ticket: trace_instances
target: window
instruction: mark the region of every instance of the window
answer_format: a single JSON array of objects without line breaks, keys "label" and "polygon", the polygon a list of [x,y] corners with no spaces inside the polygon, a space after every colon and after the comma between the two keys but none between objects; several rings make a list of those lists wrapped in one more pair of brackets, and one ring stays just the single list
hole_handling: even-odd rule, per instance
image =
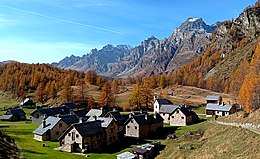
[{"label": "window", "polygon": [[131,120],[131,123],[133,123],[133,120]]},{"label": "window", "polygon": [[39,118],[39,114],[36,114],[36,118]]},{"label": "window", "polygon": [[179,110],[177,110],[176,113],[179,113]]},{"label": "window", "polygon": [[76,134],[76,138],[80,137],[78,136],[80,135]]},{"label": "window", "polygon": [[114,129],[111,129],[111,133],[115,132],[114,131]]},{"label": "window", "polygon": [[174,118],[174,116],[171,117]]},{"label": "window", "polygon": [[71,136],[71,133],[68,133],[68,136]]},{"label": "window", "polygon": [[59,135],[59,131],[58,132],[57,130],[56,135]]},{"label": "window", "polygon": [[165,116],[165,113],[163,113],[163,116]]},{"label": "window", "polygon": [[62,123],[61,124],[60,122],[59,127],[62,127]]},{"label": "window", "polygon": [[127,126],[127,128],[130,128],[130,126]]},{"label": "window", "polygon": [[135,129],[137,129],[137,126],[135,126]]},{"label": "window", "polygon": [[184,119],[184,117],[181,117],[181,119]]}]

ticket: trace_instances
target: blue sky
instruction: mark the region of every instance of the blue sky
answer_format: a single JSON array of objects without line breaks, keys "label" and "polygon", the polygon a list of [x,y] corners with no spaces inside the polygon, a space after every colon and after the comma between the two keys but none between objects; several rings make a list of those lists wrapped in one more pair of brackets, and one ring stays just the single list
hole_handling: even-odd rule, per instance
[{"label": "blue sky", "polygon": [[168,37],[176,27],[177,27],[189,17],[202,17],[206,23],[212,24],[218,21],[228,20],[236,17],[249,5],[253,5],[257,0],[219,0],[217,1],[205,0],[112,0],[0,0],[0,61],[13,60],[29,63],[46,63],[57,62],[67,56],[73,54],[79,56],[88,53],[94,48],[100,49],[107,44],[128,44],[134,46],[138,45],[142,41],[153,35],[160,39]]}]

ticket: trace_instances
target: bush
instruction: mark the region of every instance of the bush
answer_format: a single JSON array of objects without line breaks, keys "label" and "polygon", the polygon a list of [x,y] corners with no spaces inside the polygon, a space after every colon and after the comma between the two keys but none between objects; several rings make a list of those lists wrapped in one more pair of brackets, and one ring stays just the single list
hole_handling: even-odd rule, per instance
[{"label": "bush", "polygon": [[250,113],[246,112],[244,112],[243,118],[247,118],[248,117]]}]

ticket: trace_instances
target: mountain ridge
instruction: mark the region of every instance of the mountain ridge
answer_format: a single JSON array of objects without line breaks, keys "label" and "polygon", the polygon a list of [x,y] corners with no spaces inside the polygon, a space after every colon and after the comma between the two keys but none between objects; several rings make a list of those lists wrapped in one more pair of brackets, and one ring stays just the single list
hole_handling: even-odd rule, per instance
[{"label": "mountain ridge", "polygon": [[[94,49],[88,54],[84,55],[80,58],[72,56],[71,58],[67,57],[62,60],[58,63],[53,63],[54,66],[56,66],[67,69],[73,69],[84,72],[90,69],[101,75],[111,77],[124,77],[142,75],[162,74],[175,69],[193,59],[199,54],[203,52],[206,46],[209,41],[209,37],[214,30],[215,30],[216,26],[212,25],[208,25],[200,18],[188,18],[185,22],[180,25],[180,27],[175,29],[175,30],[169,37],[162,40],[157,39],[154,35],[141,42],[138,46],[133,47],[127,47],[127,45],[120,45],[114,46],[110,45],[111,49],[109,58],[114,55],[114,58],[110,60],[104,60],[104,58],[108,58],[107,55],[108,52],[104,49],[107,45],[100,50]],[[116,46],[122,46],[123,48],[117,50]],[[99,51],[99,55],[95,53]],[[95,59],[96,63],[92,61]],[[151,64],[153,65],[151,69]]]}]

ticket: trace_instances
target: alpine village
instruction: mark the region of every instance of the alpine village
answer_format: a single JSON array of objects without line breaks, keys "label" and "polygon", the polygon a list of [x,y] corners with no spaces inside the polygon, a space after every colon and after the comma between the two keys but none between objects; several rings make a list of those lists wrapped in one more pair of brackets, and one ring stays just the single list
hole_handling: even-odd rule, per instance
[{"label": "alpine village", "polygon": [[202,18],[189,18],[184,22],[167,38],[160,40],[153,35],[134,47],[127,45],[106,45],[101,50],[95,49],[82,57],[72,55],[58,62],[50,64],[30,64],[13,61],[5,61],[0,63],[0,158],[6,159],[11,158],[62,158],[147,159],[160,158],[231,159],[235,158],[252,159],[260,158],[260,109],[260,1],[251,6],[247,6],[237,18],[209,25],[204,22]]}]

